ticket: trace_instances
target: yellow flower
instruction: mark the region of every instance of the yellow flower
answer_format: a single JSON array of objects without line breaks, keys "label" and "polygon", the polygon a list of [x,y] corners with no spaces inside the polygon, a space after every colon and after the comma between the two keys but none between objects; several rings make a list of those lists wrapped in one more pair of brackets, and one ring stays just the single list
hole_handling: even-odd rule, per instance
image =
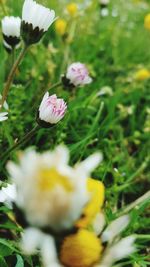
[{"label": "yellow flower", "polygon": [[68,4],[66,8],[68,12],[72,17],[76,15],[78,10],[78,8],[77,4],[73,3],[69,3],[71,4]]},{"label": "yellow flower", "polygon": [[145,29],[150,30],[150,13],[146,15],[144,19],[144,25]]},{"label": "yellow flower", "polygon": [[102,248],[101,240],[93,233],[87,230],[83,229],[81,230],[80,230],[75,234],[69,236],[65,238],[61,248],[60,257],[61,262],[66,266],[71,267],[88,267],[92,266],[100,260],[101,254],[103,247]]},{"label": "yellow flower", "polygon": [[150,78],[150,71],[144,68],[139,70],[138,70],[135,75],[135,79],[138,81],[142,81],[147,79]]},{"label": "yellow flower", "polygon": [[67,26],[67,22],[63,19],[59,19],[57,20],[56,20],[55,24],[55,28],[58,34],[60,34],[62,36],[65,34]]},{"label": "yellow flower", "polygon": [[86,206],[83,211],[82,218],[77,221],[76,226],[79,227],[83,227],[83,228],[88,226],[94,220],[95,216],[99,213],[104,201],[104,187],[103,183],[97,180],[95,180],[91,178],[89,178],[87,183],[88,189],[88,190],[91,194],[91,198],[89,202]]}]

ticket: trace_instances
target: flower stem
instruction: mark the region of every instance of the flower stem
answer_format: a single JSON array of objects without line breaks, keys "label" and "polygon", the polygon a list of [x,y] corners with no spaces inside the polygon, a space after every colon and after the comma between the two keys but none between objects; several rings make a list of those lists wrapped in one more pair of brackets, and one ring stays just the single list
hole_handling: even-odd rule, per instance
[{"label": "flower stem", "polygon": [[150,190],[147,192],[132,203],[130,204],[118,214],[121,215],[122,215],[127,213],[131,211],[131,210],[135,208],[138,209],[140,205],[140,204],[145,202],[150,201]]},{"label": "flower stem", "polygon": [[8,78],[4,88],[1,102],[0,109],[2,108],[5,101],[8,95],[10,87],[13,81],[17,68],[21,62],[21,61],[23,58],[27,50],[28,46],[24,45],[24,46],[18,57],[16,61],[13,65],[11,70],[8,76]]},{"label": "flower stem", "polygon": [[10,148],[4,153],[3,152],[2,158],[0,158],[2,161],[3,164],[3,160],[7,159],[7,158],[11,152],[15,150],[30,139],[40,127],[38,124],[30,131],[19,141],[14,144],[16,145],[14,145]]},{"label": "flower stem", "polygon": [[14,65],[15,59],[15,48],[13,48],[12,51],[11,55],[12,57],[12,67]]},{"label": "flower stem", "polygon": [[62,82],[60,81],[51,86],[48,90],[49,91],[56,88],[62,84]]},{"label": "flower stem", "polygon": [[7,12],[5,6],[5,4],[3,0],[1,0],[1,8],[5,16],[7,16]]}]

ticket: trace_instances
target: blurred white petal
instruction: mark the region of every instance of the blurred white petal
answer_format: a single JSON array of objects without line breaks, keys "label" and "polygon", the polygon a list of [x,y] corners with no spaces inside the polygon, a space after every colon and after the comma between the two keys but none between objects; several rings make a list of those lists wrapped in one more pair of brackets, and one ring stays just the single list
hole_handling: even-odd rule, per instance
[{"label": "blurred white petal", "polygon": [[128,215],[123,215],[125,216],[122,216],[118,218],[108,225],[108,226],[105,230],[102,235],[102,237],[101,237],[103,242],[109,241],[110,242],[120,233],[126,228],[130,221],[130,219]]}]

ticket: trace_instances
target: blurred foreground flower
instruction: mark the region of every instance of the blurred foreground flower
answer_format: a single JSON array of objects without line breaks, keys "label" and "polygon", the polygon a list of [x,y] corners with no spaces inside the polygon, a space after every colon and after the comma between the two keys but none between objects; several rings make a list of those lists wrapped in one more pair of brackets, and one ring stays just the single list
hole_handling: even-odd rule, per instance
[{"label": "blurred foreground flower", "polygon": [[[104,185],[100,182],[89,178],[91,172],[95,169],[102,159],[102,155],[97,153],[89,157],[82,162],[72,167],[68,166],[69,157],[69,153],[66,147],[58,146],[54,151],[41,154],[36,153],[33,149],[27,151],[21,155],[19,165],[9,162],[7,167],[17,192],[13,198],[14,203],[13,205],[17,220],[25,229],[22,236],[21,247],[25,254],[31,255],[40,251],[42,260],[44,267],[57,267],[61,266],[74,267],[107,267],[112,266],[114,262],[130,255],[135,250],[134,245],[135,236],[129,236],[121,239],[120,234],[128,226],[130,219],[127,214],[113,221],[103,230],[105,223],[104,216],[101,211],[104,199]],[[6,202],[6,198],[2,196],[3,200],[1,200]]]},{"label": "blurred foreground flower", "polygon": [[55,26],[56,32],[62,36],[66,33],[67,23],[64,19],[59,19],[55,22]]},{"label": "blurred foreground flower", "polygon": [[21,19],[19,17],[15,17],[11,16],[9,17],[7,16],[2,19],[2,29],[4,41],[3,43],[5,48],[9,50],[10,51],[14,49],[15,48],[17,48],[20,43],[20,37]]},{"label": "blurred foreground flower", "polygon": [[34,150],[27,151],[21,156],[19,165],[12,162],[8,162],[8,170],[14,184],[15,184],[17,193],[14,202],[16,217],[19,223],[26,228],[22,240],[22,248],[26,254],[30,254],[35,253],[37,248],[41,249],[41,253],[44,265],[45,267],[54,266],[59,266],[57,261],[56,252],[54,241],[58,242],[70,233],[74,233],[78,230],[75,226],[76,221],[81,217],[84,209],[90,202],[90,200],[95,193],[95,191],[89,191],[87,184],[88,178],[90,174],[97,166],[100,162],[102,158],[101,154],[97,153],[89,157],[85,160],[74,167],[70,167],[68,164],[69,158],[69,153],[66,147],[58,146],[54,151],[41,154],[36,153]]},{"label": "blurred foreground flower", "polygon": [[144,25],[145,29],[150,30],[150,13],[146,15],[144,19]]},{"label": "blurred foreground flower", "polygon": [[[117,240],[116,239],[119,235],[127,226],[129,222],[129,218],[128,215],[125,215],[112,222],[102,233],[100,232],[98,233],[99,237],[93,232],[87,229],[81,229],[76,233],[69,236],[65,238],[62,244],[61,248],[60,257],[61,261],[65,266],[72,267],[78,267],[82,266],[87,267],[107,267],[111,266],[114,262],[123,258],[130,255],[135,250],[134,246],[135,236],[129,236],[125,238]],[[106,244],[107,240],[109,244]]]},{"label": "blurred foreground flower", "polygon": [[24,42],[28,45],[33,44],[39,42],[39,41],[54,21],[55,19],[55,11],[53,10],[51,10],[39,4],[32,0],[25,0],[23,7],[22,16],[22,35]]},{"label": "blurred foreground flower", "polygon": [[78,7],[76,3],[71,3],[67,5],[66,8],[68,12],[70,15],[70,16],[74,17],[77,13],[78,11]]},{"label": "blurred foreground flower", "polygon": [[150,71],[145,68],[138,70],[135,74],[135,80],[139,81],[143,81],[150,78]]},{"label": "blurred foreground flower", "polygon": [[64,116],[66,112],[67,108],[67,106],[63,99],[57,98],[57,96],[55,95],[51,95],[50,97],[48,91],[44,96],[40,106],[39,109],[39,111],[37,121],[41,127],[51,127],[52,124],[57,124]]},{"label": "blurred foreground flower", "polygon": [[8,119],[8,112],[1,112],[0,115],[0,122],[4,121]]},{"label": "blurred foreground flower", "polygon": [[87,84],[90,84],[92,82],[92,78],[89,75],[89,73],[85,65],[79,62],[71,64],[69,67],[68,67],[66,75],[62,77],[62,81],[65,87],[70,87],[70,88]]}]

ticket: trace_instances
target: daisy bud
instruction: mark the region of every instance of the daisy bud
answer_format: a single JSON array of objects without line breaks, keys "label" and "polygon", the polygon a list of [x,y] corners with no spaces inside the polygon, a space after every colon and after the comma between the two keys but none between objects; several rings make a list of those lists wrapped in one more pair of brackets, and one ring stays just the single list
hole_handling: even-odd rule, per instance
[{"label": "daisy bud", "polygon": [[11,16],[9,17],[7,16],[2,19],[2,30],[4,41],[3,40],[4,47],[10,51],[18,46],[20,42],[20,37],[21,19],[19,17],[15,17]]},{"label": "daisy bud", "polygon": [[53,10],[51,10],[39,4],[32,0],[25,0],[23,7],[22,14],[22,27],[21,25],[22,31],[22,37],[24,41],[27,45],[33,44],[39,42],[39,41],[47,30],[49,29],[50,25],[54,22],[55,18],[55,11]]},{"label": "daisy bud", "polygon": [[65,87],[69,87],[71,88],[82,85],[89,84],[92,82],[92,78],[89,75],[89,73],[85,65],[79,62],[78,62],[70,65],[67,70],[66,76],[64,76],[62,77],[62,81]]},{"label": "daisy bud", "polygon": [[50,97],[48,91],[44,96],[40,106],[39,108],[39,112],[37,121],[40,126],[48,128],[49,126],[50,128],[52,124],[56,124],[64,117],[67,107],[67,106],[63,99],[59,99],[56,95],[51,95]]}]

